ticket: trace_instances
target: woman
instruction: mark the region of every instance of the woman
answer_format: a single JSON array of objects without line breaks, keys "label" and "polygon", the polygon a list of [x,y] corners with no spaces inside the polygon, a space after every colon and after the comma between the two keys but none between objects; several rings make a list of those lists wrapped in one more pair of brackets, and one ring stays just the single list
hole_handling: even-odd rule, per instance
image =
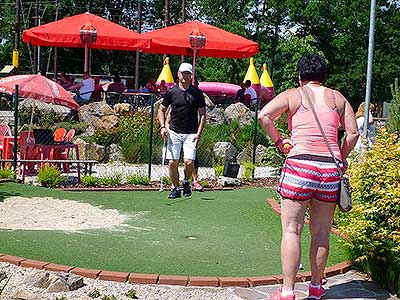
[{"label": "woman", "polygon": [[[283,284],[276,293],[270,295],[270,299],[277,300],[294,300],[295,296],[293,291],[301,254],[300,239],[303,228],[306,208],[310,205],[310,227],[311,237],[310,254],[311,282],[309,288],[309,298],[319,299],[326,294],[321,284],[321,277],[325,268],[329,250],[329,236],[339,188],[339,174],[314,117],[306,93],[315,109],[331,147],[337,159],[344,162],[357,141],[358,133],[352,108],[342,94],[323,85],[327,75],[327,67],[325,61],[319,56],[315,54],[309,54],[300,59],[297,69],[301,87],[290,89],[280,94],[264,107],[260,113],[259,120],[267,135],[272,139],[279,150],[287,154],[287,158],[282,169],[278,190],[282,197],[281,206],[282,237],[281,246],[281,255],[283,278]],[[282,139],[274,124],[274,120],[285,112],[289,113],[288,124],[291,134],[291,139]],[[339,124],[343,126],[346,136],[340,149],[338,144],[337,135]]]},{"label": "woman", "polygon": [[[358,108],[358,109],[355,115],[357,127],[360,135],[354,148],[355,151],[360,152],[361,152],[364,146],[363,145],[363,139],[361,135],[362,135],[364,130],[365,108],[365,102],[362,102]],[[369,116],[368,120],[367,139],[367,146],[370,148],[374,142],[373,137],[375,134],[375,125],[374,127],[372,112],[373,112],[375,108],[374,104],[371,103],[369,106]]]}]

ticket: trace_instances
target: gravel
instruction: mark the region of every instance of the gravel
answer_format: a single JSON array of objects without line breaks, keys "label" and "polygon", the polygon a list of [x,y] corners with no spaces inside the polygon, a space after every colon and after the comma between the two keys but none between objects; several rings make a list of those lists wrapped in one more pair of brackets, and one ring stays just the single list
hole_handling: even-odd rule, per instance
[{"label": "gravel", "polygon": [[[34,299],[53,300],[60,299],[67,300],[71,299],[78,300],[86,300],[93,299],[88,295],[96,289],[101,295],[95,299],[101,299],[105,296],[115,296],[117,300],[129,299],[133,299],[126,296],[127,292],[134,289],[138,300],[149,299],[159,300],[170,299],[201,300],[205,299],[210,300],[234,300],[241,299],[234,295],[235,288],[224,288],[171,286],[163,285],[153,285],[135,284],[106,281],[84,278],[85,286],[75,291],[56,293],[48,293],[43,289],[37,288],[23,284],[23,279],[33,270],[30,268],[23,268],[11,264],[0,262],[0,273],[5,272],[8,277],[11,277],[0,297],[2,299],[15,299],[14,297],[17,292],[23,290],[30,294],[29,300]],[[0,282],[0,290],[6,282],[8,278]]]}]

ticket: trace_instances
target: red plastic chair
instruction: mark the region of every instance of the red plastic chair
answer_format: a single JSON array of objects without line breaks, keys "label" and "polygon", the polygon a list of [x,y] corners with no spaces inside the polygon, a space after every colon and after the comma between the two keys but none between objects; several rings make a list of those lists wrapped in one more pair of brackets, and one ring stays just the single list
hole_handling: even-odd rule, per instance
[{"label": "red plastic chair", "polygon": [[58,128],[58,130],[57,128],[53,134],[54,137],[54,141],[59,142],[64,141],[66,134],[66,129],[64,128]]},{"label": "red plastic chair", "polygon": [[8,136],[12,136],[10,127],[6,124],[2,123],[3,124],[0,124],[0,157],[2,157],[3,150],[4,148],[3,141],[3,137]]},{"label": "red plastic chair", "polygon": [[[38,160],[42,159],[42,154],[39,148],[35,147],[35,142],[33,132],[27,131],[21,131],[19,134],[18,147],[19,145],[19,159],[34,160]],[[35,172],[35,163],[29,162],[27,163],[21,163],[21,166],[19,172],[22,173],[22,179],[24,182],[26,171],[29,175]]]}]

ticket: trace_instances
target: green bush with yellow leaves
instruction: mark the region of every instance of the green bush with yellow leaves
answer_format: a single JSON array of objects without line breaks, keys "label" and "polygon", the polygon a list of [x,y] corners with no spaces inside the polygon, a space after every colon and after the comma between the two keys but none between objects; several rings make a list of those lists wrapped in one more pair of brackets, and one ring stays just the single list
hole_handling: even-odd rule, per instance
[{"label": "green bush with yellow leaves", "polygon": [[349,239],[346,243],[355,266],[367,273],[375,280],[391,291],[400,294],[400,142],[397,134],[388,133],[385,129],[381,129],[372,148],[352,163],[348,172],[350,174],[353,191],[354,208],[352,212],[347,214],[341,214],[339,222],[341,231],[347,234]]}]

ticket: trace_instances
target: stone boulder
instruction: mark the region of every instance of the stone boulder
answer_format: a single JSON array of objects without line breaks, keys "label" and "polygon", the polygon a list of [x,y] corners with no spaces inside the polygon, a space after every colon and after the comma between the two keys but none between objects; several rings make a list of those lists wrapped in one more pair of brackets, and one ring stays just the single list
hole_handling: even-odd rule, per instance
[{"label": "stone boulder", "polygon": [[255,158],[255,162],[257,163],[261,163],[266,153],[267,148],[265,146],[261,145],[257,145],[256,147]]},{"label": "stone boulder", "polygon": [[131,104],[127,103],[117,103],[119,104],[115,104],[113,108],[114,108],[114,112],[119,116],[132,116],[134,113],[134,108]]},{"label": "stone boulder", "polygon": [[237,178],[234,178],[221,176],[219,177],[218,178],[218,184],[222,186],[223,187],[235,186],[239,186],[242,185],[242,181],[241,180]]},{"label": "stone boulder", "polygon": [[250,125],[252,122],[253,118],[253,114],[244,104],[239,102],[240,103],[235,103],[230,105],[225,109],[224,113],[226,122],[229,123],[234,119],[238,119],[239,121],[240,126],[246,125]]},{"label": "stone boulder", "polygon": [[237,155],[236,159],[239,164],[243,164],[245,162],[252,161],[252,159],[251,154],[247,148],[245,148]]},{"label": "stone boulder", "polygon": [[218,142],[214,145],[213,150],[213,152],[216,157],[221,158],[224,162],[226,161],[230,161],[234,160],[238,151],[237,150],[231,143],[227,142]]},{"label": "stone boulder", "polygon": [[70,115],[71,111],[71,109],[67,107],[50,103],[50,104],[39,100],[28,98],[23,101],[19,103],[19,110],[25,109],[29,109],[33,108],[34,114],[43,114],[54,113],[58,115],[60,120],[64,120],[66,117]]},{"label": "stone boulder", "polygon": [[[74,143],[78,145],[78,147],[80,159],[85,160],[94,160],[101,161],[105,158],[106,154],[105,147],[97,144],[91,143],[89,143],[80,138],[75,138]],[[76,157],[73,158],[76,159]]]},{"label": "stone boulder", "polygon": [[107,151],[109,160],[113,162],[122,162],[124,159],[120,146],[116,144],[112,144],[108,147]]},{"label": "stone boulder", "polygon": [[215,106],[211,99],[207,94],[203,93],[205,100],[207,110],[211,111],[212,110],[213,110]]},{"label": "stone boulder", "polygon": [[223,124],[225,121],[224,110],[221,108],[214,107],[212,110],[207,111],[206,116],[206,123],[209,124]]},{"label": "stone boulder", "polygon": [[118,125],[119,120],[117,115],[113,109],[110,106],[103,102],[93,102],[86,105],[84,105],[79,108],[78,115],[80,121],[85,123],[89,126],[93,126],[93,127],[107,130],[112,128]]},{"label": "stone boulder", "polygon": [[[73,291],[71,290],[76,290],[84,286],[83,278],[80,276],[72,274],[59,272],[57,273],[51,273],[47,271],[43,270],[34,270],[26,276],[23,283],[28,286],[32,286],[37,288],[46,289],[47,292],[51,292],[55,293]],[[29,296],[22,289],[19,294],[17,299],[31,299],[25,297]]]}]

